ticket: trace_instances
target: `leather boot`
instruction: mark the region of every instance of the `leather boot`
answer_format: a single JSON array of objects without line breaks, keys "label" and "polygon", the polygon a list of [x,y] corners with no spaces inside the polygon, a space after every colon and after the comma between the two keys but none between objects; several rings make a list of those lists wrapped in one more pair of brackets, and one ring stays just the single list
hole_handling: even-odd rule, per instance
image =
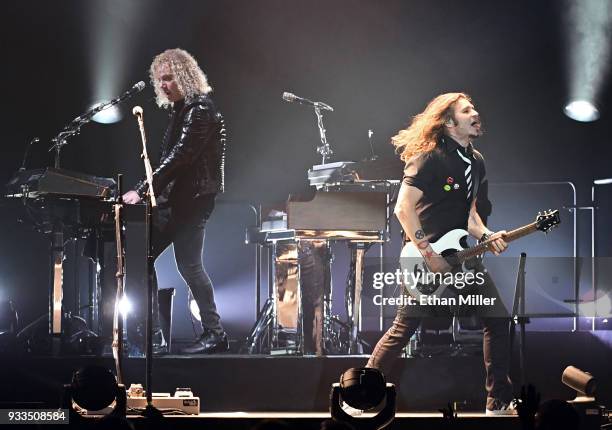
[{"label": "leather boot", "polygon": [[189,346],[184,348],[181,352],[185,354],[211,354],[221,352],[227,352],[229,349],[227,334],[224,332],[217,334],[211,331],[206,330],[199,339]]}]

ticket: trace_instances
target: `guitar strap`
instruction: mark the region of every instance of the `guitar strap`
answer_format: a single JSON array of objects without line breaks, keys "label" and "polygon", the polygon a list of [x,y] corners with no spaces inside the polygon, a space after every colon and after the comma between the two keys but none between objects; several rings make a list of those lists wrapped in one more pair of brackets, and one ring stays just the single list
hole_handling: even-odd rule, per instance
[{"label": "guitar strap", "polygon": [[476,199],[480,184],[481,180],[481,162],[474,157],[471,157],[475,160],[472,164],[472,178],[474,186],[473,190],[472,191],[472,201]]}]

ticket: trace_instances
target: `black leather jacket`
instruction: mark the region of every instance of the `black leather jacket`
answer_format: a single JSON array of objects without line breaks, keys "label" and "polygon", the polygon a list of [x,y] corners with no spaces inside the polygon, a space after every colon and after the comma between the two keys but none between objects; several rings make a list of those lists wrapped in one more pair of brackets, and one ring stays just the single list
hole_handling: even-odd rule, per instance
[{"label": "black leather jacket", "polygon": [[[224,191],[225,131],[223,118],[208,95],[199,95],[174,104],[161,147],[160,163],[153,171],[153,186],[161,204],[167,203],[172,206],[178,203],[187,203],[191,200],[204,195],[216,194]],[[141,198],[149,187],[144,179],[135,187]]]}]

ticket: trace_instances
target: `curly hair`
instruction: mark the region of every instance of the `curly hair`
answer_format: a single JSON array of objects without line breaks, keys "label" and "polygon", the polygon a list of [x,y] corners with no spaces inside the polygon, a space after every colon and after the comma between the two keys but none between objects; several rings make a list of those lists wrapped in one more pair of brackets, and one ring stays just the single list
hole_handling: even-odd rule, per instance
[{"label": "curly hair", "polygon": [[471,98],[466,93],[446,93],[438,96],[431,100],[423,112],[414,116],[408,128],[401,130],[391,139],[391,143],[396,147],[396,151],[400,154],[402,161],[406,162],[414,155],[432,150],[435,146],[438,139],[444,132],[444,125],[449,119],[453,118],[453,109],[456,102],[463,98],[471,102]]},{"label": "curly hair", "polygon": [[213,89],[208,83],[206,76],[199,66],[193,56],[183,49],[177,48],[166,50],[154,58],[149,71],[150,78],[156,94],[156,103],[161,107],[168,107],[173,105],[161,88],[161,82],[156,77],[158,71],[162,65],[167,64],[170,68],[182,95],[186,98],[197,95],[210,93]]}]

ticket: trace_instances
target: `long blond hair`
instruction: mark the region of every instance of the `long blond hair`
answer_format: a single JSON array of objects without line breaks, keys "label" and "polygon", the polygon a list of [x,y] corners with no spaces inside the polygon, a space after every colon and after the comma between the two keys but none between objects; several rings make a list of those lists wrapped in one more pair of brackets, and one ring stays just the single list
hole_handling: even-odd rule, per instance
[{"label": "long blond hair", "polygon": [[464,93],[446,93],[438,96],[431,100],[423,112],[414,116],[408,128],[399,131],[392,139],[391,143],[396,147],[396,151],[400,154],[400,158],[405,162],[414,155],[432,150],[435,146],[439,137],[443,134],[445,124],[449,119],[453,118],[453,109],[456,102],[462,98],[471,102],[470,97]]},{"label": "long blond hair", "polygon": [[161,83],[157,76],[157,72],[164,63],[168,65],[177,83],[179,89],[184,97],[190,97],[202,94],[207,94],[212,91],[212,87],[208,83],[207,78],[192,55],[180,48],[166,50],[154,58],[149,71],[150,78],[155,90],[156,98],[156,103],[161,107],[167,107],[173,105],[161,88]]}]

